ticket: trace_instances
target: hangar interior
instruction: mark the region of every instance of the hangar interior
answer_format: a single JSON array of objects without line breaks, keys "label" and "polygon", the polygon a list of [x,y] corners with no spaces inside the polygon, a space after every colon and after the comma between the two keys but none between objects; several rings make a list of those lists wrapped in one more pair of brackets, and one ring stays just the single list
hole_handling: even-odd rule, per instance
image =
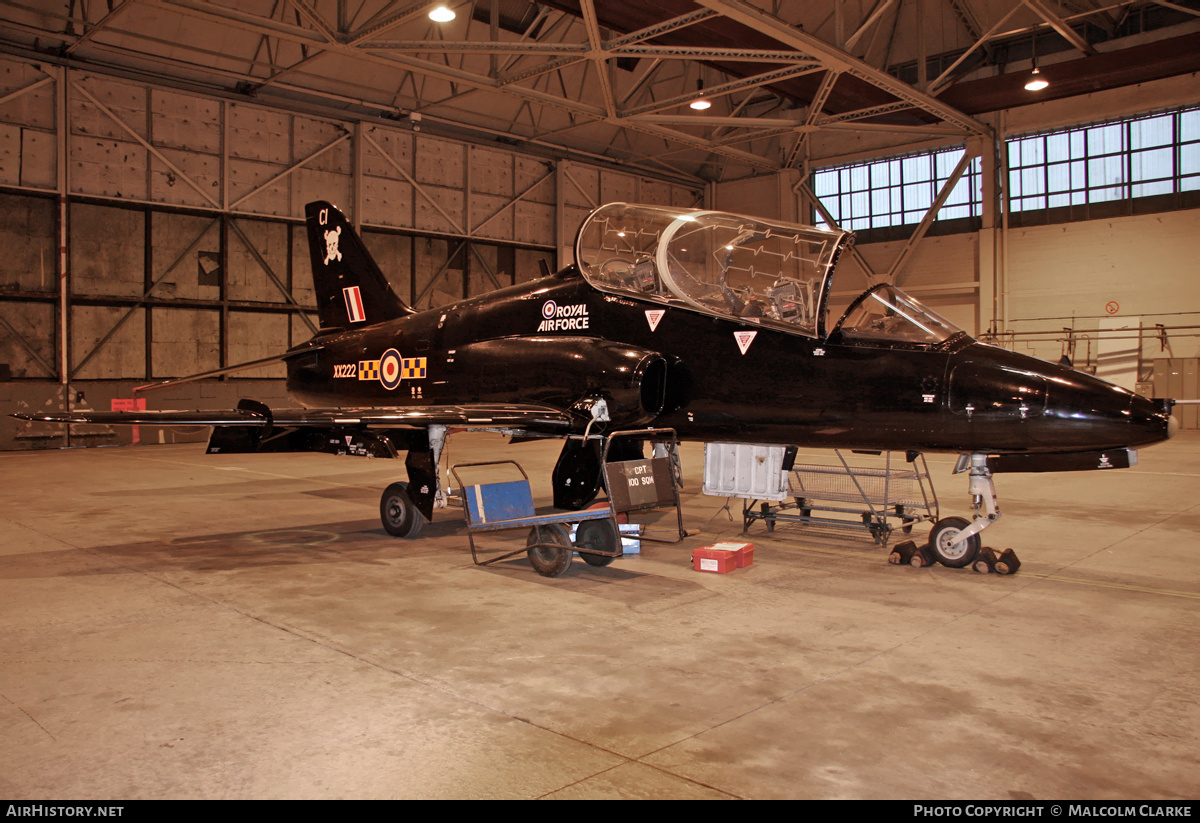
[{"label": "hangar interior", "polygon": [[[693,573],[684,548],[650,546],[638,557],[544,581],[516,562],[486,573],[470,565],[460,524],[448,515],[412,544],[383,536],[372,510],[395,468],[319,456],[203,459],[207,429],[47,426],[8,417],[19,410],[116,407],[143,384],[271,356],[317,331],[303,220],[306,202],[329,199],[346,211],[401,298],[423,310],[534,278],[572,262],[574,233],[591,209],[612,201],[711,209],[855,230],[858,240],[839,266],[832,303],[843,306],[867,285],[891,281],[980,339],[1128,382],[1144,394],[1197,399],[1200,315],[1200,5],[1194,0],[611,0],[448,2],[453,20],[433,22],[430,4],[378,0],[20,0],[0,6],[0,436],[4,497],[2,642],[0,792],[17,797],[1195,797],[1198,786],[1195,631],[1198,627],[1196,407],[1180,407],[1181,433],[1122,473],[1005,476],[1001,539],[1026,562],[1014,577],[888,567],[871,541],[803,530],[755,531],[757,566],[726,577]],[[228,408],[245,398],[287,405],[281,364],[146,395],[159,408]],[[741,535],[741,523],[699,492],[702,452],[684,448],[688,545]],[[471,433],[449,447],[457,460],[511,456],[544,478],[555,454]],[[931,458],[945,508],[967,507],[949,457]],[[65,446],[130,445],[150,448],[47,452]],[[1049,86],[1026,89],[1034,70]]]}]

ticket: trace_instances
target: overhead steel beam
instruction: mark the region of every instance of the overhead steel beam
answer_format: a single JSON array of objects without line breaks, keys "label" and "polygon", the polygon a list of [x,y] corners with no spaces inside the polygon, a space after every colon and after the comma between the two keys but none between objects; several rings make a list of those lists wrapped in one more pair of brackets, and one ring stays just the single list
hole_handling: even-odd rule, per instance
[{"label": "overhead steel beam", "polygon": [[801,126],[799,120],[786,118],[742,117],[730,117],[695,115],[640,114],[622,118],[627,122],[652,123],[691,126],[704,128],[723,127],[755,129],[778,129],[793,130]]},{"label": "overhead steel beam", "polygon": [[269,34],[299,43],[305,43],[316,46],[329,45],[318,34],[304,27],[245,12],[226,6],[218,6],[202,0],[138,0],[138,2],[186,14],[210,21],[218,19],[247,31]]},{"label": "overhead steel beam", "polygon": [[197,0],[139,0],[209,20],[218,20],[255,33],[265,33],[384,65],[393,69],[407,69],[419,74],[482,90],[500,91],[540,104],[599,119],[608,116],[604,109],[524,87],[509,85],[487,76],[403,55],[378,55],[373,52],[339,43],[324,42],[307,29]]},{"label": "overhead steel beam", "polygon": [[629,90],[619,102],[619,105],[624,105],[633,99],[646,85],[662,64],[661,59],[656,58],[647,65],[641,75],[634,83]]},{"label": "overhead steel beam", "polygon": [[695,0],[698,4],[717,11],[729,18],[752,28],[818,59],[824,66],[856,77],[881,89],[916,108],[924,110],[972,135],[989,135],[992,131],[989,126],[926,94],[920,92],[893,77],[793,26],[741,0]]},{"label": "overhead steel beam", "polygon": [[982,28],[977,15],[966,0],[945,0],[949,5],[962,24],[964,29],[972,39],[977,40],[981,39]]},{"label": "overhead steel beam", "polygon": [[349,33],[346,43],[352,46],[416,18],[426,13],[429,7],[427,0],[423,0],[412,4],[402,10],[375,22],[370,21],[361,28]]},{"label": "overhead steel beam", "polygon": [[[704,88],[704,97],[709,98],[724,96],[745,89],[762,87],[778,81],[813,73],[822,69],[817,62],[810,62],[803,65],[793,66],[711,86]],[[633,116],[670,108],[688,103],[694,100],[697,95],[694,91],[683,95],[656,101],[625,111],[624,116]]]},{"label": "overhead steel beam", "polygon": [[875,6],[859,26],[845,41],[845,49],[849,51],[857,42],[872,26],[876,24],[884,13],[896,0],[878,0]]},{"label": "overhead steel beam", "polygon": [[93,24],[65,50],[68,55],[72,54],[79,46],[84,44],[101,31],[128,8],[133,5],[133,0],[123,0],[125,1],[114,7],[98,21]]},{"label": "overhead steel beam", "polygon": [[931,206],[915,229],[912,235],[901,250],[884,278],[887,281],[898,285],[896,278],[907,262],[913,251],[925,235],[929,227],[969,166],[976,157],[968,150],[964,154],[949,177],[943,185]]},{"label": "overhead steel beam", "polygon": [[610,50],[609,54],[613,56],[656,57],[667,59],[684,59],[689,60],[773,63],[813,63],[812,58],[796,51],[743,49],[684,46],[664,46],[630,45]]},{"label": "overhead steel beam", "polygon": [[[330,93],[282,82],[284,75],[297,73],[324,54],[335,53],[384,66],[393,71],[404,71],[460,85],[476,91],[498,91],[544,108],[557,109],[577,118],[623,127],[609,76],[605,69],[614,53],[603,48],[611,42],[619,48],[641,48],[631,43],[637,38],[628,36],[605,42],[595,19],[589,36],[589,51],[560,56],[555,62],[558,68],[589,57],[598,68],[596,82],[600,83],[604,106],[590,104],[588,94],[552,93],[516,84],[517,76],[497,78],[421,59],[417,54],[391,54],[370,48],[369,37],[378,35],[384,28],[378,24],[357,33],[358,45],[350,45],[351,35],[330,42],[328,25],[323,32],[205,0],[137,0],[154,6],[279,41],[294,43],[309,50],[308,57],[266,78],[254,76],[246,79],[260,88],[269,84],[283,90],[307,92],[332,98]],[[780,50],[765,54],[748,50],[691,50],[683,52],[667,50],[661,52],[679,59],[694,59],[699,56],[787,58],[793,65],[784,70],[816,70],[817,61],[795,65],[796,59],[812,60],[795,52]],[[657,31],[681,27],[718,16],[714,10],[702,10],[633,34],[643,37],[653,36]],[[694,139],[665,130],[653,130],[654,137],[701,149]],[[311,24],[315,7],[309,0],[286,0]],[[727,89],[753,88],[770,81],[767,76],[738,82]],[[406,13],[410,20],[418,11],[411,6],[385,21],[398,26]],[[523,78],[552,69],[545,64],[519,76]],[[367,101],[346,98],[346,102],[366,106],[375,105]],[[721,145],[703,144],[704,151],[719,150]],[[771,168],[772,164],[757,160],[754,167]],[[651,104],[644,112],[663,107]],[[645,125],[635,130],[647,134]],[[749,155],[730,158],[746,160]],[[578,44],[564,44],[569,48]]]},{"label": "overhead steel beam", "polygon": [[1016,4],[989,28],[987,32],[978,37],[974,43],[935,79],[930,83],[928,91],[931,95],[936,95],[949,86],[953,82],[950,78],[955,70],[972,54],[987,43],[1015,12],[1021,8],[1021,4]]},{"label": "overhead steel beam", "polygon": [[895,134],[909,134],[918,135],[923,134],[961,137],[961,132],[953,127],[936,124],[900,125],[873,123],[865,123],[854,121],[820,123],[811,127],[811,131],[824,130],[832,130],[870,132],[870,131]]},{"label": "overhead steel beam", "polygon": [[586,58],[587,48],[582,46],[579,54],[569,54],[517,71],[502,74],[496,78],[497,87],[505,87],[524,80],[546,74],[579,62],[583,62]]},{"label": "overhead steel beam", "polygon": [[718,154],[744,162],[754,167],[774,171],[779,166],[757,154],[728,148],[714,142],[650,124],[624,119],[614,121],[613,125],[622,125],[627,128],[655,136],[696,149]]},{"label": "overhead steel beam", "polygon": [[326,42],[333,43],[338,41],[338,37],[335,31],[313,7],[303,0],[288,0],[289,4],[325,38]]},{"label": "overhead steel beam", "polygon": [[[828,71],[810,105],[805,122],[805,126],[814,126],[820,117],[824,106],[840,74],[835,71]],[[807,140],[807,132],[801,132],[784,162],[784,167],[794,167],[800,152],[804,150]]]},{"label": "overhead steel beam", "polygon": [[911,108],[907,102],[899,101],[835,115],[826,116],[819,119],[818,124],[824,126],[833,123],[861,120]]},{"label": "overhead steel beam", "polygon": [[[815,209],[824,221],[831,227],[841,228],[810,187],[807,182],[801,181],[796,189],[811,201]],[[852,259],[861,267],[868,282],[872,282],[877,276],[873,269],[853,244],[849,244],[848,250]]]},{"label": "overhead steel beam", "polygon": [[532,41],[485,41],[375,40],[357,46],[363,50],[392,50],[409,52],[462,53],[485,53],[531,55],[584,56],[589,53],[589,45],[577,43],[549,43]]},{"label": "overhead steel beam", "polygon": [[661,36],[662,35],[718,16],[716,11],[705,9],[700,9],[626,34],[608,41],[603,45],[607,49],[613,49]]},{"label": "overhead steel beam", "polygon": [[1097,53],[1093,47],[1061,18],[1057,15],[1040,0],[1024,0],[1024,3],[1078,50],[1086,56],[1092,56]]},{"label": "overhead steel beam", "polygon": [[1195,16],[1200,16],[1200,10],[1188,8],[1175,3],[1169,2],[1166,0],[1151,0],[1158,5]]},{"label": "overhead steel beam", "polygon": [[608,73],[608,58],[601,49],[602,40],[593,0],[579,0],[591,52],[590,61],[593,67],[600,89],[606,115],[611,119],[616,113],[615,95]]},{"label": "overhead steel beam", "polygon": [[280,69],[261,82],[249,87],[256,90],[261,89],[269,85],[277,83],[281,78],[302,68],[329,54],[329,52],[322,50],[302,58],[296,62]]}]

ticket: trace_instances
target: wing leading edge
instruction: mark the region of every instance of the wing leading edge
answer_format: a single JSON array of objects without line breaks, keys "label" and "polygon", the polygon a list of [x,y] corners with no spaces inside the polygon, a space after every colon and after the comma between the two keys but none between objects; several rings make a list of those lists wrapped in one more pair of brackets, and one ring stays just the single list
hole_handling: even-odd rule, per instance
[{"label": "wing leading edge", "polygon": [[14,417],[35,422],[69,424],[130,425],[191,425],[261,427],[307,427],[322,428],[332,426],[389,427],[407,427],[422,428],[433,425],[518,429],[536,433],[564,435],[575,422],[569,413],[552,407],[514,404],[421,406],[385,408],[291,409],[272,410],[256,402],[235,410],[155,411],[106,412],[100,411],[17,413]]}]

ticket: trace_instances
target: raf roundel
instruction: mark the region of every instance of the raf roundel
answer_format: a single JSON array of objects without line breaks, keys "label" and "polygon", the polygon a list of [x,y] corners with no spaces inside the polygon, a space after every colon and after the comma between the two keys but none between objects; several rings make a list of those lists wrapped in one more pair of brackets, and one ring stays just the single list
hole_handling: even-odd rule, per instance
[{"label": "raf roundel", "polygon": [[543,317],[547,319],[554,319],[557,308],[555,301],[551,300],[547,300],[544,304],[542,310]]},{"label": "raf roundel", "polygon": [[389,390],[395,389],[400,383],[402,379],[402,359],[399,352],[395,349],[389,349],[380,357],[379,378],[382,385]]}]

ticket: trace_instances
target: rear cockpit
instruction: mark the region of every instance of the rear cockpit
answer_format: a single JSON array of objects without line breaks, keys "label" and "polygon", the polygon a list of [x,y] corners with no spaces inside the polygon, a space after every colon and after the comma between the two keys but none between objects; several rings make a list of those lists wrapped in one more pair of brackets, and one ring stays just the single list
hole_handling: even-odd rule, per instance
[{"label": "rear cockpit", "polygon": [[837,256],[849,240],[849,233],[763,220],[725,213],[616,203],[597,208],[584,223],[576,241],[576,261],[586,281],[602,291],[635,295],[644,300],[686,307],[708,314],[762,324],[813,337],[823,335],[825,304]]}]

